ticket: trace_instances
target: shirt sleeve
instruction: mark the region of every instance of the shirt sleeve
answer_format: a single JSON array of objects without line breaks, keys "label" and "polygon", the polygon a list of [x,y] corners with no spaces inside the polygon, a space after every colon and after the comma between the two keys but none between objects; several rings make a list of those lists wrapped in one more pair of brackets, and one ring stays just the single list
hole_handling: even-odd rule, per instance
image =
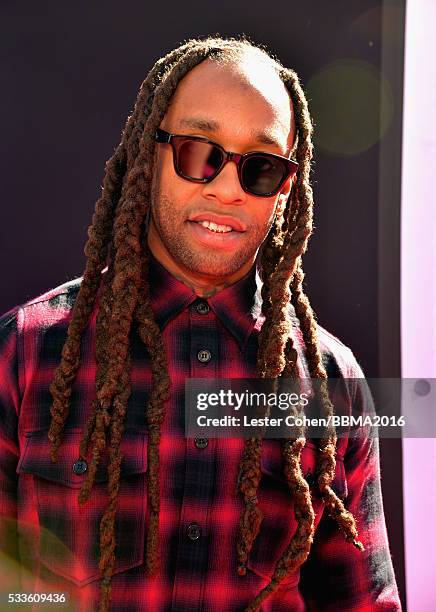
[{"label": "shirt sleeve", "polygon": [[16,471],[19,455],[18,432],[18,418],[20,399],[18,377],[17,338],[16,311],[11,311],[0,317],[0,577],[0,584],[2,592],[18,585],[18,562],[17,517],[17,475]]},{"label": "shirt sleeve", "polygon": [[[355,517],[360,540],[366,549],[363,553],[347,541],[335,522],[325,510],[317,529],[309,558],[301,569],[301,589],[309,611],[338,612],[390,612],[402,610],[400,602],[389,549],[383,506],[380,478],[379,442],[377,433],[373,431],[371,435],[364,435],[360,434],[350,438],[344,458],[344,464],[348,490],[348,494],[344,502],[345,506]],[[365,384],[354,384],[353,413],[370,414],[373,410],[372,398]],[[362,378],[363,374],[357,365]]]}]

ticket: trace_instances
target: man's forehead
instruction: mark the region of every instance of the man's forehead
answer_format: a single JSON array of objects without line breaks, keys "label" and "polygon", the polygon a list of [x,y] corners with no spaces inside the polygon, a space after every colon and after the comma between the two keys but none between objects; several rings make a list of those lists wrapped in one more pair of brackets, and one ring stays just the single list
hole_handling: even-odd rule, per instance
[{"label": "man's forehead", "polygon": [[198,130],[210,133],[223,132],[230,123],[234,129],[251,135],[253,141],[268,145],[283,146],[293,141],[293,113],[292,102],[284,84],[276,72],[269,66],[256,72],[254,64],[221,64],[206,60],[197,66],[180,82],[168,110],[168,115],[172,121],[172,128]]}]

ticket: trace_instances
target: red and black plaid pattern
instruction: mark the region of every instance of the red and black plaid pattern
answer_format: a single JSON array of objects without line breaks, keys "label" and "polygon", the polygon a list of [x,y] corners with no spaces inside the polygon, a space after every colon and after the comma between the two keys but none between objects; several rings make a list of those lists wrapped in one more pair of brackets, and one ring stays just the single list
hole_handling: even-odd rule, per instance
[{"label": "red and black plaid pattern", "polygon": [[[162,331],[172,380],[171,398],[167,404],[160,448],[161,497],[161,562],[157,577],[145,576],[144,556],[147,527],[147,437],[145,408],[152,381],[147,354],[134,328],[132,334],[132,384],[122,448],[124,458],[116,526],[116,567],[112,582],[111,611],[241,612],[271,577],[275,565],[295,530],[292,499],[282,472],[279,441],[267,440],[263,443],[262,476],[258,498],[265,517],[251,553],[246,577],[238,576],[235,543],[242,501],[235,493],[243,439],[192,440],[184,438],[184,384],[187,377],[230,378],[254,377],[258,337],[263,320],[259,313],[259,295],[254,271],[208,300],[199,299],[152,258],[150,272],[153,308]],[[95,312],[82,338],[81,365],[73,390],[71,410],[57,464],[50,462],[47,432],[50,421],[50,383],[62,349],[71,312],[81,279],[64,285],[6,314],[0,320],[0,531],[4,582],[14,573],[21,576],[21,592],[68,592],[70,610],[96,611],[98,596],[99,522],[107,502],[107,460],[103,459],[90,500],[80,507],[76,498],[84,477],[77,468],[79,441],[95,395]],[[320,496],[313,490],[313,502],[316,515],[316,537],[308,562],[283,582],[279,590],[262,605],[263,612],[316,610],[365,612],[400,610],[400,606],[388,546],[381,497],[377,438],[339,440],[334,488],[357,519],[360,537],[367,550],[361,553],[345,541],[336,524],[325,514]],[[320,327],[319,334],[325,363],[331,376],[359,377],[363,375],[350,350]],[[303,472],[309,479],[315,467],[316,447],[309,440],[302,454]],[[301,375],[308,376],[298,321],[293,315],[293,333],[299,348]],[[363,411],[361,396],[353,394],[354,410]],[[208,361],[198,359],[204,349],[211,353]]]}]

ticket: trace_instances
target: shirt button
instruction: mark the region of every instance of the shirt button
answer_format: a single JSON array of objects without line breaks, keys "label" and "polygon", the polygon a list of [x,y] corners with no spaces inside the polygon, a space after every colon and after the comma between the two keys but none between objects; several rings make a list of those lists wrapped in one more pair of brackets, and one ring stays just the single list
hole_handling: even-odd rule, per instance
[{"label": "shirt button", "polygon": [[198,524],[196,523],[191,523],[187,528],[187,534],[188,538],[192,541],[195,541],[200,538],[201,534],[201,530]]},{"label": "shirt button", "polygon": [[207,447],[208,445],[208,439],[206,438],[195,438],[194,440],[195,446],[199,449],[203,449]]},{"label": "shirt button", "polygon": [[198,360],[202,363],[207,363],[210,361],[212,356],[210,351],[206,349],[203,349],[199,351],[197,355]]},{"label": "shirt button", "polygon": [[87,462],[82,459],[78,459],[73,465],[73,471],[76,475],[80,475],[84,474],[87,470]]},{"label": "shirt button", "polygon": [[210,309],[210,308],[207,302],[203,301],[197,302],[196,309],[198,313],[203,315],[209,313]]}]

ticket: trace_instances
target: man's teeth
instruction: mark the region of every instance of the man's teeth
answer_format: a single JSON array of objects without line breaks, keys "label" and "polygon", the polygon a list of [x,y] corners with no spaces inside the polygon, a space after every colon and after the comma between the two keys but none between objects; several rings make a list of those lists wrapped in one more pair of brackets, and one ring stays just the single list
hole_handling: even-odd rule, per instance
[{"label": "man's teeth", "polygon": [[198,223],[212,231],[217,232],[226,233],[232,231],[232,227],[225,225],[219,225],[213,222],[203,220],[205,221],[199,221]]}]

